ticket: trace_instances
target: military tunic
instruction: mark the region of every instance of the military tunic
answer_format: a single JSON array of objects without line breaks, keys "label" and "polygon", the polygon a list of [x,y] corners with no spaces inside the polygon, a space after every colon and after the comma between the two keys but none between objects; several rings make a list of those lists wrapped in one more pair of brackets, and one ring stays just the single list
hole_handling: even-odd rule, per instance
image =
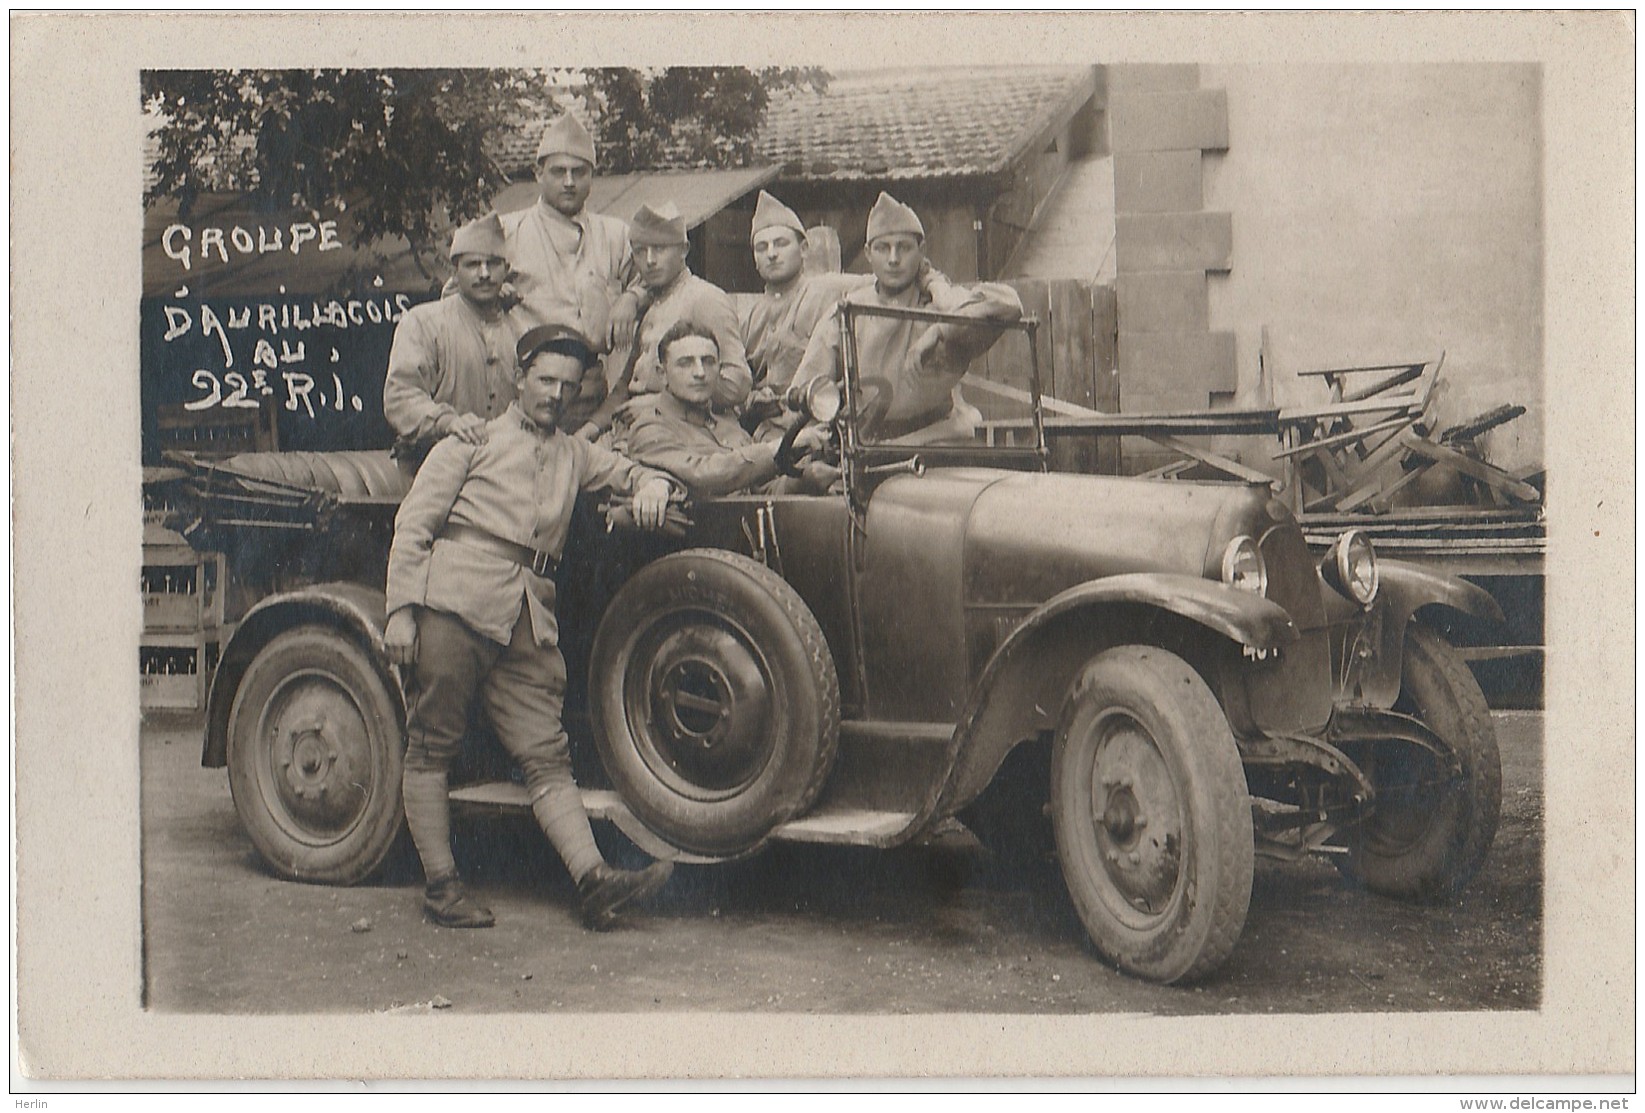
[{"label": "military tunic", "polygon": [[721,378],[714,397],[714,405],[721,410],[734,410],[746,401],[752,386],[741,329],[734,306],[725,291],[685,269],[665,290],[652,293],[652,303],[646,311],[636,340],[639,350],[628,392],[633,396],[663,391],[664,379],[656,349],[659,340],[678,320],[689,319],[707,328],[714,336],[718,345]]},{"label": "military tunic", "polygon": [[668,472],[683,483],[693,497],[724,495],[754,487],[776,478],[776,443],[757,443],[732,417],[699,411],[666,391],[635,402],[627,446],[628,455],[642,464]]},{"label": "military tunic", "polygon": [[521,768],[533,812],[575,879],[583,877],[603,863],[578,795],[562,718],[567,669],[558,645],[554,581],[487,547],[464,538],[440,536],[451,525],[469,526],[501,539],[559,556],[563,549],[577,492],[605,487],[629,493],[660,475],[596,445],[557,431],[543,431],[515,405],[487,425],[487,440],[478,446],[450,437],[435,445],[399,509],[388,565],[387,608],[391,617],[417,606],[416,650],[402,789],[407,821],[429,880],[453,874],[446,780],[477,703],[483,708],[504,748]]},{"label": "military tunic", "polygon": [[515,286],[522,299],[514,311],[522,317],[522,331],[544,323],[573,324],[589,340],[600,359],[585,374],[580,395],[567,406],[559,426],[573,433],[590,419],[606,396],[610,382],[621,369],[609,366],[608,335],[613,307],[636,274],[626,226],[621,220],[583,210],[569,218],[540,199],[526,209],[501,215]]},{"label": "military tunic", "polygon": [[811,275],[802,272],[787,290],[768,291],[746,303],[740,321],[749,364],[756,383],[780,393],[791,383],[817,324],[830,318],[840,299],[852,290],[868,285],[874,280],[868,275],[831,273]]},{"label": "military tunic", "polygon": [[597,444],[556,432],[542,432],[516,404],[488,424],[486,442],[476,446],[448,437],[432,450],[397,513],[388,566],[386,611],[390,614],[412,604],[453,614],[493,642],[508,644],[524,603],[537,644],[554,646],[558,641],[554,583],[518,563],[483,549],[439,536],[446,524],[469,525],[508,541],[559,556],[563,551],[577,492],[606,488],[629,494],[652,478],[667,478]]},{"label": "military tunic", "polygon": [[[878,377],[889,382],[891,399],[883,420],[887,427],[907,427],[941,420],[963,404],[957,384],[970,363],[1001,336],[999,328],[935,323],[865,315],[854,322],[860,374],[863,379]],[[883,295],[876,284],[852,290],[843,300],[857,304],[918,308],[995,320],[1017,320],[1023,312],[1019,297],[1010,287],[995,283],[980,283],[973,286],[940,285],[935,295],[915,282],[896,295]],[[839,378],[841,365],[839,328],[830,322],[815,328],[793,382],[800,385],[820,376]],[[928,330],[935,330],[939,343],[919,361],[908,358]]]},{"label": "military tunic", "polygon": [[424,449],[446,433],[453,418],[471,413],[489,420],[502,414],[515,399],[516,343],[523,330],[513,314],[486,315],[460,294],[412,307],[402,316],[394,334],[383,392],[384,415],[405,448]]},{"label": "military tunic", "polygon": [[636,275],[626,225],[618,219],[582,211],[570,218],[540,200],[526,209],[501,215],[515,286],[522,299],[516,310],[524,319],[526,329],[545,323],[573,323],[595,346],[597,352],[604,352],[613,304]]}]

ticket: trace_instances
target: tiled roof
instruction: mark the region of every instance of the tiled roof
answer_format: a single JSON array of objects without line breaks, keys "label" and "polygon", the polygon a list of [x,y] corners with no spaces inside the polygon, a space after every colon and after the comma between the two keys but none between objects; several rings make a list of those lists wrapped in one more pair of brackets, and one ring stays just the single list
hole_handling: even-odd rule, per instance
[{"label": "tiled roof", "polygon": [[[756,162],[780,164],[783,180],[908,179],[987,175],[1002,170],[1051,118],[1085,100],[1093,89],[1092,67],[1072,66],[859,70],[834,76],[826,93],[792,93],[773,100],[756,146]],[[532,121],[516,131],[496,137],[491,148],[500,166],[513,177],[529,173],[544,121]]]},{"label": "tiled roof", "polygon": [[1052,118],[1086,100],[1093,88],[1092,67],[1018,67],[863,71],[835,76],[825,94],[791,94],[771,104],[757,147],[760,156],[780,165],[782,180],[919,179],[985,175],[1002,171]]},{"label": "tiled roof", "polygon": [[[781,166],[781,180],[899,180],[988,175],[1004,169],[1051,118],[1076,106],[1092,93],[1092,67],[1066,66],[856,70],[834,75],[826,93],[794,92],[773,100],[756,146],[756,162]],[[489,147],[500,168],[511,177],[528,177],[544,121],[536,120],[494,137]],[[145,139],[145,185],[150,181],[158,146],[151,132]]]},{"label": "tiled roof", "polygon": [[546,122],[538,120],[523,124],[519,129],[493,135],[487,143],[487,148],[502,170],[511,178],[528,177],[535,160],[535,152]]}]

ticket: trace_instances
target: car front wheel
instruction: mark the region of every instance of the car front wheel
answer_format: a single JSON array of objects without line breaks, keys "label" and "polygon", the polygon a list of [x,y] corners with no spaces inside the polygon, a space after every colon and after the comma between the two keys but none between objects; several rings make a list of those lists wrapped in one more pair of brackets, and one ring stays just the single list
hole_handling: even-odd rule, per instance
[{"label": "car front wheel", "polygon": [[269,642],[250,663],[236,692],[229,723],[228,756],[229,780],[236,811],[254,846],[275,872],[286,879],[346,885],[365,880],[387,857],[404,825],[401,792],[404,746],[398,700],[365,651],[343,634],[323,626],[305,625],[286,631]]},{"label": "car front wheel", "polygon": [[1129,646],[1107,650],[1086,665],[1067,698],[1053,748],[1051,791],[1054,833],[1066,885],[1086,930],[1098,951],[1128,973],[1163,983],[1191,980],[1211,972],[1230,955],[1244,925],[1253,880],[1253,834],[1248,789],[1238,751],[1223,713],[1202,678],[1178,656],[1153,647]]},{"label": "car front wheel", "polygon": [[1433,753],[1413,746],[1385,747],[1360,760],[1376,791],[1374,810],[1363,825],[1350,833],[1347,858],[1336,858],[1344,873],[1378,893],[1407,900],[1440,901],[1453,897],[1480,869],[1494,839],[1501,807],[1501,766],[1497,740],[1487,704],[1476,681],[1457,651],[1436,634],[1413,623],[1406,633],[1401,695],[1394,708],[1420,719],[1452,752],[1455,770],[1445,769]]}]

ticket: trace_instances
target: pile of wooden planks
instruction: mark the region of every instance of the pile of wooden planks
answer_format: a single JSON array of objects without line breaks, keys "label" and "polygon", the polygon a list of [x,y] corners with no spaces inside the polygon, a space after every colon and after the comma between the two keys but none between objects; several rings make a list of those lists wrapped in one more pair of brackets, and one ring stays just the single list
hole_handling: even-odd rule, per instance
[{"label": "pile of wooden planks", "polygon": [[1401,494],[1437,466],[1449,468],[1459,477],[1474,504],[1504,508],[1534,508],[1542,503],[1542,493],[1529,474],[1514,475],[1487,462],[1474,444],[1480,435],[1525,413],[1523,406],[1505,406],[1440,432],[1428,423],[1428,410],[1443,361],[1444,353],[1431,360],[1298,372],[1302,378],[1321,378],[1332,391],[1329,403],[1279,409],[1278,418],[1281,448],[1273,457],[1285,467],[1285,490],[1298,515],[1357,511],[1385,515],[1397,506]]}]

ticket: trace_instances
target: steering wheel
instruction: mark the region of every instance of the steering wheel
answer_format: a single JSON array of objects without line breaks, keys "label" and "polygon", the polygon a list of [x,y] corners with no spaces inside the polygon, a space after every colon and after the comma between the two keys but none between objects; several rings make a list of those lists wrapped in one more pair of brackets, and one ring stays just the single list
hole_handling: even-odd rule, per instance
[{"label": "steering wheel", "polygon": [[838,463],[837,441],[831,441],[828,447],[818,452],[798,453],[795,444],[799,433],[813,422],[810,416],[803,413],[800,417],[787,431],[779,444],[775,458],[776,467],[779,475],[789,477],[799,477],[803,474],[800,466],[804,460],[812,456],[820,456],[825,462]]}]

